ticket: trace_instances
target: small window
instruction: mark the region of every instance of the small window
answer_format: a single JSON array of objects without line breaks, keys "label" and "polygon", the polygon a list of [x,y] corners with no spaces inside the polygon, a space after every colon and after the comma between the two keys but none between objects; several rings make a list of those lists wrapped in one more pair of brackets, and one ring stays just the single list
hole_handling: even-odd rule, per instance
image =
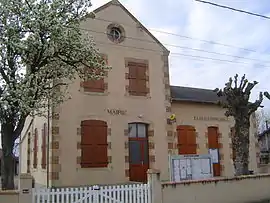
[{"label": "small window", "polygon": [[137,135],[137,133],[136,124],[130,124],[128,125],[129,133],[129,137],[136,137]]},{"label": "small window", "polygon": [[146,125],[144,124],[138,124],[137,127],[137,131],[138,137],[146,137]]},{"label": "small window", "polygon": [[113,27],[110,32],[111,37],[113,40],[114,41],[118,41],[122,38],[121,37],[122,34],[120,29],[116,27]]},{"label": "small window", "polygon": [[125,31],[123,27],[121,25],[117,24],[110,24],[107,28],[107,35],[110,41],[114,42],[115,43],[119,43],[123,42],[123,41],[125,38]]},{"label": "small window", "polygon": [[147,124],[139,123],[132,123],[128,125],[129,127],[128,126],[129,130],[129,137],[131,138],[135,138],[135,137],[139,138],[143,138],[147,137]]}]

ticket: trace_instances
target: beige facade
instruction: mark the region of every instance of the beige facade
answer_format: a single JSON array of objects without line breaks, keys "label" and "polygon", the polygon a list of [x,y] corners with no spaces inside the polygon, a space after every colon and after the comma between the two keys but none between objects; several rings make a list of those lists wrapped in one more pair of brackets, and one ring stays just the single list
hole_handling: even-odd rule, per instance
[{"label": "beige facade", "polygon": [[[221,167],[221,176],[233,176],[234,172],[232,157],[233,155],[231,141],[231,129],[234,125],[233,119],[224,116],[225,110],[216,105],[212,104],[208,104],[188,102],[173,102],[172,107],[172,111],[176,116],[176,123],[172,127],[175,133],[177,126],[186,125],[193,126],[196,130],[197,154],[208,154],[208,127],[217,127],[219,135],[219,152]],[[255,133],[253,128],[250,128],[250,164],[249,169],[257,173],[257,166],[256,151],[257,147],[255,146],[257,142],[254,133]],[[176,154],[179,152],[174,149],[172,153]],[[177,143],[177,139],[173,141]]]},{"label": "beige facade", "polygon": [[[129,138],[130,131],[129,124],[134,123],[147,124],[147,149],[144,153],[148,163],[147,168],[157,168],[161,170],[161,180],[169,180],[168,155],[177,153],[176,147],[177,143],[176,134],[177,125],[191,125],[195,127],[197,134],[198,154],[207,154],[206,135],[207,126],[219,126],[220,138],[223,145],[221,152],[223,156],[222,162],[223,168],[222,176],[232,175],[232,165],[230,161],[230,141],[229,134],[232,121],[213,122],[198,120],[193,120],[194,116],[205,116],[224,117],[224,111],[215,105],[205,105],[189,102],[183,103],[173,101],[171,104],[168,59],[169,52],[117,1],[112,1],[96,10],[96,19],[88,19],[80,25],[92,35],[100,51],[104,55],[112,68],[104,80],[104,92],[86,92],[78,78],[68,87],[72,98],[56,108],[52,110],[49,126],[46,118],[34,118],[33,123],[29,117],[22,135],[29,135],[30,141],[23,140],[22,149],[21,168],[22,172],[30,171],[35,178],[37,184],[55,186],[71,186],[95,184],[104,184],[123,183],[131,180],[131,176],[136,175],[136,166],[132,166],[135,172],[131,174],[131,166],[130,162],[132,158],[130,146],[133,140]],[[94,167],[82,168],[82,152],[83,148],[82,139],[82,122],[90,120],[97,120],[106,123],[107,157],[108,164],[103,168]],[[144,96],[135,96],[130,93],[129,70],[129,63],[142,64],[146,66],[146,91]],[[42,169],[41,162],[42,153],[41,148],[41,131],[43,124],[47,123],[49,134],[49,152],[48,167]],[[120,24],[123,36],[118,43],[112,42],[106,34],[109,28]],[[33,135],[36,128],[38,131],[37,152],[37,168],[33,169]],[[252,138],[251,147],[251,169],[256,171],[255,145]],[[170,124],[168,120],[172,113],[176,113],[176,123]],[[28,130],[28,124],[32,125]]]}]

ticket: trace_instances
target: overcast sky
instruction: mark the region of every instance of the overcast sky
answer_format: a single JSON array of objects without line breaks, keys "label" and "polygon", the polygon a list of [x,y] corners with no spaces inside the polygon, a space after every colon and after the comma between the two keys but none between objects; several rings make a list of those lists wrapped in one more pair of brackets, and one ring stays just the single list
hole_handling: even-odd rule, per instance
[{"label": "overcast sky", "polygon": [[[250,81],[255,80],[259,82],[252,95],[252,101],[257,98],[259,91],[263,91],[270,90],[269,80],[270,72],[270,20],[265,19],[208,5],[190,0],[120,0],[120,2],[154,34],[171,52],[170,59],[170,72],[172,85],[178,85],[213,89],[217,87],[223,87],[228,78],[238,73],[241,77],[244,73]],[[255,1],[247,0],[210,0],[210,1],[232,7],[270,16],[270,7],[269,0],[259,0]],[[92,9],[96,8],[108,2],[108,0],[92,0],[93,5]],[[211,43],[207,43],[201,40],[212,41],[227,45],[231,45],[238,48],[223,46]],[[152,31],[158,30],[183,36],[183,37]],[[206,52],[216,52],[227,55],[232,55],[236,57],[220,55]],[[267,108],[270,107],[270,101],[265,100],[264,104]],[[205,50],[204,52],[192,50],[189,48]],[[196,56],[197,57],[184,56],[180,54]],[[205,58],[213,58],[219,60],[211,60]],[[243,57],[249,59],[243,59],[238,57]],[[235,63],[226,62],[224,61],[231,61]],[[196,40],[190,38],[202,39]]]}]

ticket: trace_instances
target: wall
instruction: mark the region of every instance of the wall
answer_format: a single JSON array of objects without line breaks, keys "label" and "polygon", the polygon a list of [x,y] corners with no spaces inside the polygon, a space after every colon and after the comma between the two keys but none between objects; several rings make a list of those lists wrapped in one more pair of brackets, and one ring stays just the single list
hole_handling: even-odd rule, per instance
[{"label": "wall", "polygon": [[[176,116],[176,122],[172,127],[175,132],[177,125],[191,125],[196,128],[197,136],[196,140],[198,145],[197,154],[208,154],[207,142],[208,144],[207,129],[210,126],[214,126],[218,127],[220,135],[219,136],[219,142],[222,143],[220,151],[221,158],[220,162],[222,171],[221,176],[232,176],[234,173],[234,169],[232,163],[232,148],[230,136],[230,128],[234,126],[234,120],[230,117],[225,121],[218,121],[196,120],[195,121],[194,116],[198,116],[215,117],[227,119],[224,114],[225,110],[221,108],[216,105],[208,104],[193,103],[179,102],[172,102],[172,111]],[[250,164],[249,169],[257,172],[256,146],[256,139],[254,135],[255,131],[253,125],[251,125],[250,132]],[[178,153],[176,149],[172,153]]]},{"label": "wall", "polygon": [[218,178],[206,180],[190,181],[185,181],[177,183],[165,183],[160,181],[159,170],[148,170],[148,177],[151,189],[152,198],[152,202],[159,203],[198,203],[196,202],[205,203],[213,202],[224,203],[246,203],[259,202],[262,200],[270,200],[270,195],[269,191],[270,183],[270,174],[260,175],[253,175],[240,177],[228,178]]},{"label": "wall", "polygon": [[[110,22],[99,21],[90,19],[83,23],[82,27],[96,32],[89,32],[93,36],[101,53],[107,56],[109,65],[112,66],[112,70],[107,74],[108,90],[105,94],[84,93],[80,86],[80,79],[76,80],[69,88],[72,98],[55,110],[59,115],[59,120],[55,121],[56,133],[53,137],[58,147],[55,151],[55,157],[59,161],[55,165],[54,186],[61,186],[120,183],[129,181],[128,149],[126,143],[128,141],[127,132],[128,122],[143,122],[149,124],[149,135],[152,148],[149,150],[150,156],[150,168],[158,167],[162,169],[162,178],[167,180],[169,176],[168,173],[168,163],[166,133],[166,119],[168,115],[166,111],[166,105],[169,105],[169,100],[165,95],[164,75],[168,73],[168,68],[163,64],[167,63],[167,55],[163,56],[163,51],[160,46],[156,44],[152,38],[139,28],[137,28],[137,23],[122,10],[120,6],[113,5],[97,13],[97,18],[107,19],[114,22],[122,22],[127,36],[150,41],[155,43],[148,43],[132,40],[127,38],[118,46],[109,41],[106,35],[100,34],[105,32]],[[96,119],[106,121],[108,125],[108,146],[109,166],[106,168],[89,169],[81,168],[79,162],[81,153],[80,147],[80,127],[81,121],[87,119]],[[149,64],[149,77],[150,95],[146,97],[139,97],[129,96],[126,91],[126,87],[129,82],[124,78],[128,68],[125,67],[125,59],[132,58],[143,60],[147,60]],[[126,115],[111,116],[106,110],[107,108],[112,109],[121,109],[127,111]],[[153,49],[158,52],[149,51],[142,49]],[[137,47],[137,49],[126,47]]]},{"label": "wall", "polygon": [[3,203],[18,203],[19,201],[19,192],[17,191],[0,191],[0,202]]},{"label": "wall", "polygon": [[[42,152],[42,130],[44,123],[48,124],[48,118],[44,117],[35,116],[32,123],[31,121],[32,117],[28,116],[25,123],[24,128],[21,134],[21,143],[20,147],[21,147],[20,151],[21,156],[20,159],[21,173],[26,173],[30,172],[33,176],[37,187],[45,187],[47,184],[47,169],[43,169],[41,166]],[[38,131],[37,148],[37,168],[33,168],[33,157],[34,137],[35,129],[36,127]],[[28,135],[30,135],[30,150],[28,151]],[[30,159],[28,161],[28,152],[30,155]],[[51,138],[51,130],[49,130],[50,134],[49,135]],[[51,120],[50,118],[50,122],[51,124]],[[30,169],[30,171],[26,170]]]},{"label": "wall", "polygon": [[32,203],[32,177],[28,174],[21,174],[20,177],[20,190],[2,191],[0,189],[0,202],[3,203]]},{"label": "wall", "polygon": [[270,164],[259,164],[258,168],[258,172],[262,174],[268,174],[269,173],[270,175]]},{"label": "wall", "polygon": [[212,202],[225,203],[245,203],[256,202],[260,200],[270,199],[269,186],[270,188],[270,175],[260,176],[255,176],[224,179],[220,179],[204,181],[190,182],[185,182],[178,184],[172,183],[164,184],[162,185],[163,201],[165,203],[174,203],[178,202],[185,203],[191,203],[195,202],[206,203]]}]

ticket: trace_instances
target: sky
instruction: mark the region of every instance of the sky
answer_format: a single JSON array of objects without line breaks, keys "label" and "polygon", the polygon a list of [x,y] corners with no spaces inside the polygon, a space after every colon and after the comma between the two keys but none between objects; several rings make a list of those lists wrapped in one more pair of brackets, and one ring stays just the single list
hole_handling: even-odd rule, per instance
[{"label": "sky", "polygon": [[[270,86],[268,80],[270,73],[270,20],[205,4],[191,0],[120,0],[121,3],[156,37],[170,50],[170,79],[172,85],[186,86],[211,89],[222,88],[229,78],[238,74],[241,78],[245,73],[248,80],[259,82],[252,93],[251,98],[251,102],[257,99],[260,91],[270,91]],[[269,0],[258,0],[254,1],[240,0],[208,0],[212,2],[248,11],[265,15],[270,16],[270,7]],[[108,2],[108,0],[92,0],[92,10]],[[263,103],[265,110],[270,109],[270,101],[265,99]],[[220,54],[208,53],[210,52],[215,52]],[[219,42],[214,44],[209,42]],[[201,51],[193,49],[200,49]]]}]

